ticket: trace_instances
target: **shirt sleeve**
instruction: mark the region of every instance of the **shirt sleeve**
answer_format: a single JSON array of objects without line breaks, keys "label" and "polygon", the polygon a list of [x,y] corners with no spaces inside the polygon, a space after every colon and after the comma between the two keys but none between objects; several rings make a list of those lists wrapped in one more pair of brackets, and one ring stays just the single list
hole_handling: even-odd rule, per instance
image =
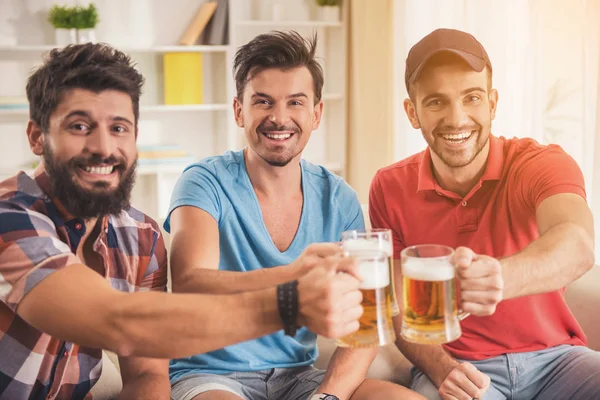
[{"label": "shirt sleeve", "polygon": [[371,223],[373,229],[389,229],[392,231],[394,252],[394,259],[400,259],[400,252],[406,247],[400,227],[393,227],[387,212],[387,208],[385,204],[385,199],[384,195],[385,191],[381,182],[380,173],[377,173],[372,181],[369,194],[369,216]]},{"label": "shirt sleeve", "polygon": [[345,181],[341,181],[339,186],[337,200],[339,208],[344,220],[344,231],[365,229],[365,222],[361,206],[356,193]]},{"label": "shirt sleeve", "polygon": [[546,149],[525,161],[520,172],[520,188],[525,204],[529,207],[536,209],[543,200],[553,195],[561,193],[571,193],[579,195],[585,199],[586,197],[584,178],[581,170],[573,158],[564,151],[560,146],[554,145],[549,145]]},{"label": "shirt sleeve", "polygon": [[45,215],[19,206],[13,203],[0,201],[0,265],[0,301],[6,304],[14,313],[26,294],[40,282],[54,272],[68,265],[82,263],[80,259],[72,252],[68,245],[59,239],[53,222]]},{"label": "shirt sleeve", "polygon": [[163,236],[156,222],[151,219],[151,223],[155,231],[151,252],[145,272],[136,286],[137,290],[135,291],[144,291],[149,290],[167,292],[167,262],[168,258]]},{"label": "shirt sleeve", "polygon": [[177,208],[183,206],[193,206],[208,212],[219,224],[222,210],[218,189],[220,185],[217,178],[210,165],[196,164],[186,169],[178,180],[176,184],[172,195],[167,218],[164,223],[164,229],[170,233],[170,214]]}]

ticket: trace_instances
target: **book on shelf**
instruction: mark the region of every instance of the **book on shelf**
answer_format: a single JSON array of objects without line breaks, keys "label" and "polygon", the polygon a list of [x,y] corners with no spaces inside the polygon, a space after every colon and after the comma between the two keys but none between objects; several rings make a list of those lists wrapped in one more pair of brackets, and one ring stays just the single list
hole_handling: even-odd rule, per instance
[{"label": "book on shelf", "polygon": [[182,35],[179,40],[179,45],[194,45],[202,33],[204,29],[215,12],[217,5],[217,1],[209,1],[202,4]]},{"label": "book on shelf", "polygon": [[229,0],[217,0],[217,7],[214,14],[200,38],[200,42],[205,45],[223,45],[227,44],[229,40],[228,35],[228,16]]},{"label": "book on shelf", "polygon": [[165,53],[163,58],[164,66],[164,105],[178,105],[203,104],[203,57],[202,53],[176,53]]}]

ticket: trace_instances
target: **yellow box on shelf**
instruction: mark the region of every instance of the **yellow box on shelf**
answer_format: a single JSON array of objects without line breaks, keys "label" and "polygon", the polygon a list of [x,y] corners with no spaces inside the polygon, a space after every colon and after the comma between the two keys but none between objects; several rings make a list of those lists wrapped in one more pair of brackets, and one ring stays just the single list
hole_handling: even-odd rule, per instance
[{"label": "yellow box on shelf", "polygon": [[202,53],[190,52],[176,52],[174,53],[165,53],[163,58],[164,62],[164,101],[165,105],[203,104],[203,76]]}]

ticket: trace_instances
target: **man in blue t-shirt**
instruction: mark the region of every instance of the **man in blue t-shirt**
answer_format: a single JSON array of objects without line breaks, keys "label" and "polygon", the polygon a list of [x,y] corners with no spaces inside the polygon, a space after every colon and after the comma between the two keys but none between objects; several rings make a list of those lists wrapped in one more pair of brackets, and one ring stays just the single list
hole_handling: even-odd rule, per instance
[{"label": "man in blue t-shirt", "polygon": [[[244,129],[248,145],[246,149],[206,159],[187,168],[176,185],[165,226],[172,239],[171,256],[173,292],[229,293],[251,291],[273,286],[296,279],[312,267],[309,256],[304,258],[308,262],[293,262],[302,254],[311,254],[315,260],[322,256],[326,244],[312,243],[339,241],[343,231],[364,228],[364,220],[356,194],[343,180],[325,169],[302,160],[301,155],[313,131],[319,127],[323,108],[321,97],[324,73],[315,59],[316,38],[307,41],[295,32],[272,32],[257,37],[239,49],[235,56],[234,65],[237,94],[234,103],[235,122]],[[306,400],[314,393],[313,398],[368,399],[423,398],[405,388],[388,382],[365,379],[366,372],[376,354],[376,349],[336,349],[326,373],[311,367],[317,358],[316,335],[305,328],[287,330],[204,354],[171,361],[170,373],[173,398],[177,400],[228,399],[267,399]],[[317,315],[321,310],[305,310],[304,315]],[[229,329],[245,329],[233,324]]]}]

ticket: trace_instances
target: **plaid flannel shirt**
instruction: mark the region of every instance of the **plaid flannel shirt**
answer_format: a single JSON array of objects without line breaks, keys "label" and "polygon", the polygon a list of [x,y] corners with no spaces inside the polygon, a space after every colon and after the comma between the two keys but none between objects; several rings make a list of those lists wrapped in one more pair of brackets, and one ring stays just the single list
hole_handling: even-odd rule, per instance
[{"label": "plaid flannel shirt", "polygon": [[[81,262],[76,255],[76,250],[85,230],[84,221],[68,214],[58,200],[52,198],[49,189],[49,178],[41,164],[32,177],[22,172],[0,183],[0,400],[40,399],[91,399],[90,391],[102,372],[102,349],[86,348],[50,336],[29,325],[16,314],[17,307],[28,291],[45,278],[62,267]],[[152,290],[166,291],[166,252],[162,236],[157,223],[136,209],[131,208],[116,216],[105,217],[102,222],[104,227],[92,247],[105,261],[105,278],[115,289],[125,292]]]}]

